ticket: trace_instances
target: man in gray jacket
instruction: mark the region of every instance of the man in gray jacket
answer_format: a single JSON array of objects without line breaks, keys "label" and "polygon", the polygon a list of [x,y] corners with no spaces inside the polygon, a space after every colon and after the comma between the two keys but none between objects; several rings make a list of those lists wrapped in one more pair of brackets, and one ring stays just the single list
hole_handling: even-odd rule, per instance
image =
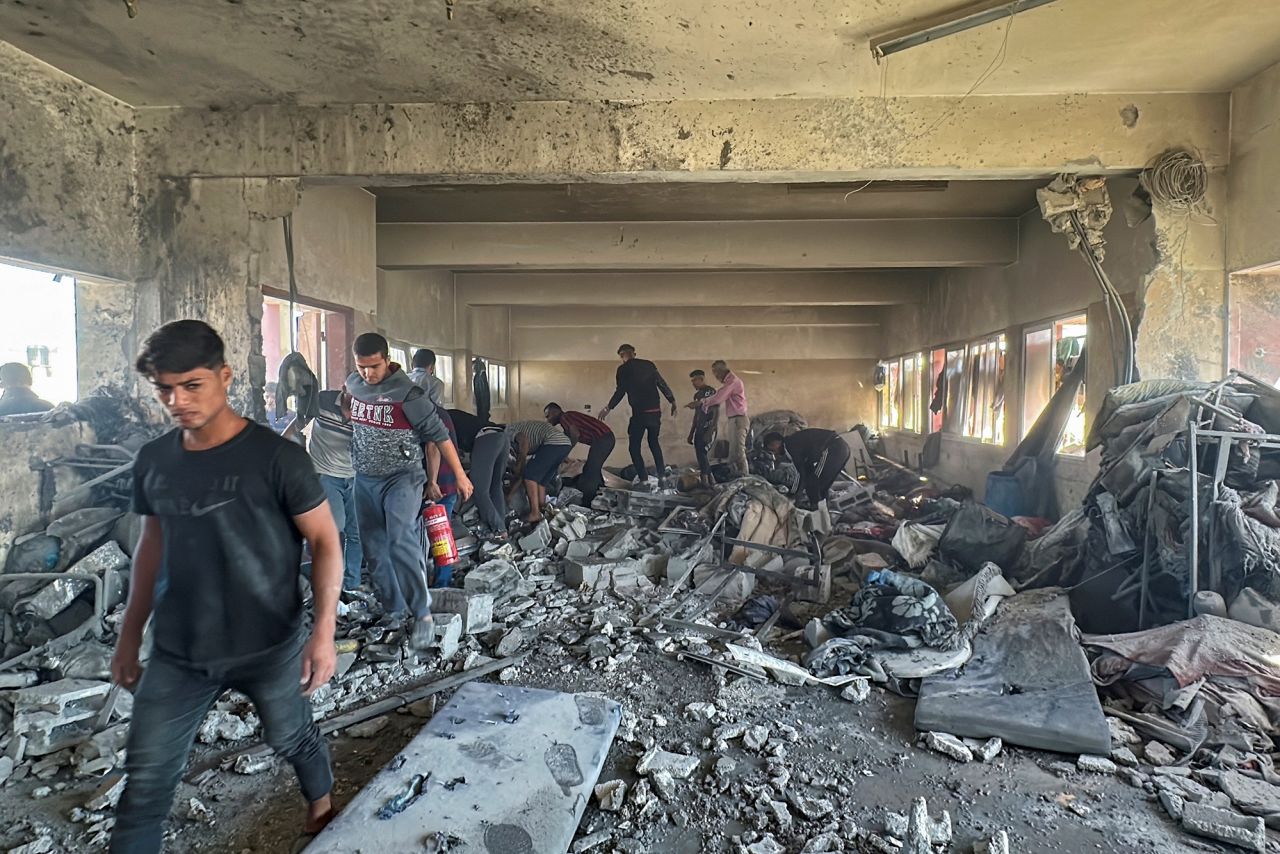
[{"label": "man in gray jacket", "polygon": [[405,618],[406,612],[413,618],[411,645],[418,649],[426,648],[434,639],[425,557],[421,536],[421,508],[428,479],[425,466],[427,444],[435,444],[444,462],[455,473],[460,500],[466,501],[473,488],[460,462],[457,451],[427,392],[411,381],[399,365],[390,361],[388,341],[376,332],[358,336],[353,347],[357,370],[347,379],[346,387],[351,396],[351,419],[353,427],[352,462],[356,473],[355,492],[361,538],[371,580],[390,622]]}]

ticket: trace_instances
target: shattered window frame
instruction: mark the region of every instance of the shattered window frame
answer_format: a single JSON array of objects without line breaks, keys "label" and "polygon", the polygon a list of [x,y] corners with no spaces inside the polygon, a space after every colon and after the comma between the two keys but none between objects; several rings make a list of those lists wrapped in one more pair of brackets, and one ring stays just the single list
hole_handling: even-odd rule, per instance
[{"label": "shattered window frame", "polygon": [[[1088,311],[1083,309],[1023,327],[1021,430],[1019,436],[1024,439],[1057,391],[1074,361],[1061,361],[1064,341],[1080,339],[1083,343],[1080,349],[1088,343]],[[1065,426],[1055,453],[1065,457],[1078,458],[1085,455],[1087,384],[1082,384],[1078,393],[1074,409]],[[1044,336],[1046,332],[1049,336],[1044,355],[1049,358],[1036,365],[1032,365],[1031,336]],[[1033,395],[1030,385],[1038,383],[1043,400],[1034,413],[1028,405]],[[1084,335],[1066,335],[1069,327],[1083,327]]]},{"label": "shattered window frame", "polygon": [[443,389],[441,397],[443,403],[450,404],[454,403],[454,371],[453,352],[432,348],[436,354],[436,377],[441,380]]},{"label": "shattered window frame", "polygon": [[1006,398],[1004,391],[1004,376],[1007,351],[1007,336],[1003,332],[978,338],[966,347],[966,357],[962,383],[963,389],[960,397],[963,408],[961,420],[961,437],[986,444],[1001,446],[1005,444]]},{"label": "shattered window frame", "polygon": [[508,396],[508,380],[509,374],[508,365],[502,361],[485,358],[487,376],[489,381],[491,401],[491,407],[504,407],[509,405]]},{"label": "shattered window frame", "polygon": [[923,430],[923,402],[922,385],[924,372],[922,351],[902,356],[900,360],[900,387],[901,429],[905,432],[920,434]]}]

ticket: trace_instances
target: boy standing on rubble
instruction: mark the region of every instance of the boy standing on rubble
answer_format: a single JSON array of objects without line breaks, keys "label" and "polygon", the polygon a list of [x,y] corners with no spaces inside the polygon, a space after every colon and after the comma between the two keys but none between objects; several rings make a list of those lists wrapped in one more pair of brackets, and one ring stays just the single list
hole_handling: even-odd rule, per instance
[{"label": "boy standing on rubble", "polygon": [[[336,661],[334,633],[343,568],[341,544],[325,495],[305,450],[231,410],[226,396],[233,377],[219,335],[203,321],[183,320],[163,326],[148,339],[136,367],[148,380],[178,428],[142,447],[135,462],[133,508],[144,520],[133,563],[128,601],[111,667],[115,683],[136,692],[127,748],[127,783],[119,806],[110,847],[113,854],[152,854],[161,850],[164,822],[194,737],[209,708],[228,687],[245,693],[256,706],[268,743],[292,764],[309,807],[303,830],[316,834],[332,818],[332,775],[327,747],[314,721],[308,696],[334,676]],[[314,618],[310,636],[303,632],[304,604],[298,573],[304,537],[311,547]],[[154,651],[144,672],[138,658],[147,619],[153,619]]]},{"label": "boy standing on rubble", "polygon": [[686,407],[695,411],[688,439],[688,443],[694,446],[703,486],[714,486],[709,463],[709,451],[716,441],[718,430],[719,406],[713,406],[704,411],[701,407],[701,402],[715,394],[715,390],[706,383],[704,370],[696,369],[689,374],[694,391],[694,399]]},{"label": "boy standing on rubble", "polygon": [[421,535],[423,499],[441,497],[428,494],[428,444],[437,446],[444,464],[454,473],[461,502],[469,498],[473,489],[434,403],[423,389],[413,383],[399,365],[390,361],[388,341],[377,332],[358,335],[353,346],[356,368],[345,384],[352,397],[351,416],[354,427],[353,462],[356,473],[356,497],[361,536],[370,576],[390,624],[412,617],[411,647],[422,650],[434,641],[425,553]]}]

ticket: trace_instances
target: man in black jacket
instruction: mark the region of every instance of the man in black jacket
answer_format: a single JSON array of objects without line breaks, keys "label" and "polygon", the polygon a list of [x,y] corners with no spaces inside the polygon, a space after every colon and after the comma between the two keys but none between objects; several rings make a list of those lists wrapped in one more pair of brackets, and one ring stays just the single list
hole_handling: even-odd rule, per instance
[{"label": "man in black jacket", "polygon": [[617,370],[615,391],[607,406],[600,411],[601,420],[606,419],[611,410],[626,396],[632,411],[628,429],[630,454],[636,471],[636,483],[648,485],[649,481],[640,445],[647,434],[648,444],[654,460],[656,477],[661,479],[666,472],[659,438],[663,411],[659,401],[659,392],[669,402],[672,416],[678,412],[674,394],[652,361],[637,358],[635,347],[624,343],[617,351],[622,363]]}]

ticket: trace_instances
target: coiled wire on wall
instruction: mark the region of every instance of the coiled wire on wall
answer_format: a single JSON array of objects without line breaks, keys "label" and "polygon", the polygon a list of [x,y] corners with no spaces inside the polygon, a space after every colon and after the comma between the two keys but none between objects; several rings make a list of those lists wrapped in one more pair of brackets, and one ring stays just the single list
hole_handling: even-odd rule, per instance
[{"label": "coiled wire on wall", "polygon": [[1202,158],[1195,152],[1183,149],[1171,149],[1156,157],[1140,175],[1139,182],[1155,202],[1176,212],[1193,213],[1202,206],[1207,192],[1208,170]]}]

